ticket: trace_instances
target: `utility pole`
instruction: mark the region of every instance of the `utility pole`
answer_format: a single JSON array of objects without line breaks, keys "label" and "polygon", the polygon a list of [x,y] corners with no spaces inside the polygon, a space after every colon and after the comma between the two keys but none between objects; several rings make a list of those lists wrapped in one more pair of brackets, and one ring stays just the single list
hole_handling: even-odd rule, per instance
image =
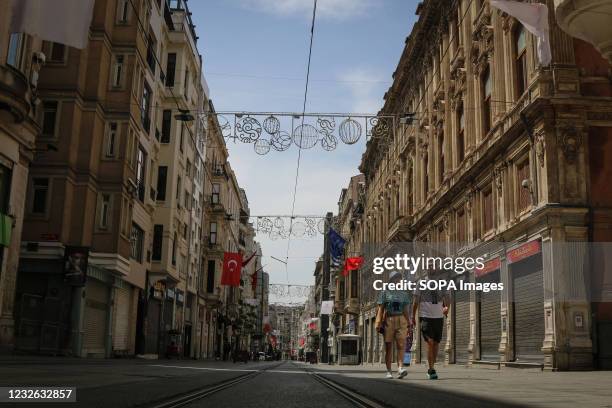
[{"label": "utility pole", "polygon": [[[331,256],[329,246],[329,242],[328,233],[331,226],[333,214],[329,211],[326,215],[324,242],[324,254],[323,271],[321,293],[321,301],[328,300],[329,295],[329,291]],[[329,325],[329,315],[320,315],[321,329],[321,363],[328,363],[329,361],[328,333]]]}]

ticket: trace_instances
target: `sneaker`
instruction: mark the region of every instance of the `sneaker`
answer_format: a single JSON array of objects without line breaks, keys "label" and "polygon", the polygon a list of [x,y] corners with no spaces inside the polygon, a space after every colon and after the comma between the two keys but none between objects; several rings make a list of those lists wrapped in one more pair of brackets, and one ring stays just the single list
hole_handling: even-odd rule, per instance
[{"label": "sneaker", "polygon": [[427,374],[427,378],[431,380],[439,379],[438,378],[437,374],[435,370],[435,369],[429,369]]},{"label": "sneaker", "polygon": [[407,374],[407,370],[403,367],[398,370],[398,379],[404,378]]},{"label": "sneaker", "polygon": [[387,373],[385,377],[387,379],[393,379],[393,376],[391,372],[387,372]]}]

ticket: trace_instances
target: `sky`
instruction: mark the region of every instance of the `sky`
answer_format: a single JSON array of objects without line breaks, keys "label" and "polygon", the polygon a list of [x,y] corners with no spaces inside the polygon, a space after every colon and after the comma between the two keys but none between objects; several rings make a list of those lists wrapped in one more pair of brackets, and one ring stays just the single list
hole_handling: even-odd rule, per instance
[{"label": "sky", "polygon": [[[277,112],[302,112],[313,2],[309,0],[190,0],[189,6],[199,39],[198,46],[203,58],[204,72],[216,111]],[[318,0],[306,112],[377,113],[382,106],[384,94],[391,84],[391,77],[416,18],[417,0]],[[251,215],[291,214],[298,156],[296,145],[283,152],[271,151],[265,155],[255,154],[253,145],[227,140],[230,162],[240,184],[247,192]],[[310,150],[302,150],[295,207],[295,215],[324,215],[330,211],[336,213],[341,189],[347,186],[351,176],[358,174],[358,166],[366,144],[363,138],[358,143],[348,146],[340,143],[335,151],[326,152],[319,145]],[[309,285],[314,283],[314,265],[323,250],[323,237],[291,239],[290,243],[283,239],[273,240],[260,233],[256,239],[262,244],[263,256],[262,262],[270,276],[270,283]],[[302,299],[270,297],[270,301],[294,302]],[[288,259],[287,266],[269,257]]]}]

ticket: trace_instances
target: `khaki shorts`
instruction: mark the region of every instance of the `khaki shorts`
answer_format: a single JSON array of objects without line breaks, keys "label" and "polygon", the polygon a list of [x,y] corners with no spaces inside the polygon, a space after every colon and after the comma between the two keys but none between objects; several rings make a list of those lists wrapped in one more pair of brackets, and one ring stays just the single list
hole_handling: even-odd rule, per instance
[{"label": "khaki shorts", "polygon": [[398,315],[394,316],[387,316],[384,337],[384,341],[387,343],[393,342],[394,338],[398,342],[404,342],[407,336],[408,332],[408,323],[406,319],[403,315]]}]

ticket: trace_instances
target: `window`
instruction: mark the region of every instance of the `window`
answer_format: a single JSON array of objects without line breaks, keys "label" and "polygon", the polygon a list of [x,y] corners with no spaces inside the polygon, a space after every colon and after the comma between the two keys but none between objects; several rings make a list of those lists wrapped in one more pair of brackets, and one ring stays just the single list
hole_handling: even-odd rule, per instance
[{"label": "window", "polygon": [[492,88],[490,68],[488,66],[481,77],[482,100],[483,130],[485,136],[491,129],[492,121],[491,114],[492,116],[491,104]]},{"label": "window", "polygon": [[483,225],[485,233],[491,231],[494,227],[493,204],[493,197],[492,188],[489,187],[488,189],[483,191],[482,195],[483,209]]},{"label": "window", "polygon": [[178,236],[176,232],[175,232],[173,236],[172,255],[172,265],[176,265],[177,246],[178,244]]},{"label": "window", "polygon": [[457,139],[457,156],[458,164],[462,163],[465,157],[465,118],[463,108],[462,106],[457,112],[457,124],[458,128]]},{"label": "window", "polygon": [[118,124],[115,122],[111,122],[108,126],[106,141],[105,146],[105,158],[112,158],[116,157],[117,150],[118,136]]},{"label": "window", "polygon": [[457,211],[457,242],[461,248],[467,243],[467,230],[465,210],[461,209]]},{"label": "window", "polygon": [[440,185],[444,181],[445,165],[445,140],[443,132],[438,135],[438,161],[439,159],[438,168],[439,166],[438,181]]},{"label": "window", "polygon": [[138,191],[138,197],[141,202],[144,202],[145,191],[146,163],[147,155],[142,146],[139,145],[137,155],[136,180]]},{"label": "window", "polygon": [[176,53],[169,53],[167,58],[166,75],[166,86],[169,87],[173,87],[175,82],[176,68]]},{"label": "window", "polygon": [[188,178],[191,178],[191,169],[192,171],[191,163],[189,159],[187,159],[186,162],[186,174]]},{"label": "window", "polygon": [[408,178],[407,193],[408,191],[407,198],[407,204],[408,214],[406,215],[412,215],[413,211],[413,201],[414,199],[413,195],[414,187],[413,182],[414,184],[413,175],[413,169],[411,166],[408,171]]},{"label": "window", "polygon": [[517,188],[519,189],[518,196],[518,209],[519,213],[528,209],[531,204],[531,194],[530,189],[522,186],[522,182],[525,180],[530,180],[530,174],[529,159],[527,158],[516,166],[517,182]]},{"label": "window", "polygon": [[152,261],[161,261],[162,257],[163,237],[163,225],[157,224],[154,227],[153,237],[152,250]]},{"label": "window", "polygon": [[184,225],[183,223],[183,229],[182,234],[184,239],[187,239],[188,231],[188,226],[186,222]]},{"label": "window", "polygon": [[52,44],[51,42],[50,62],[58,62],[62,63],[65,61],[66,47],[64,44],[58,43],[53,42]]},{"label": "window", "polygon": [[423,161],[424,170],[423,171],[423,176],[424,174],[423,181],[424,185],[423,186],[424,195],[423,199],[427,199],[428,194],[429,190],[429,170],[428,155],[429,154],[425,153]]},{"label": "window", "polygon": [[141,118],[143,127],[147,133],[150,129],[150,110],[151,104],[152,92],[150,88],[146,82],[144,84],[141,102]]},{"label": "window", "polygon": [[515,57],[516,83],[517,99],[520,98],[527,88],[528,87],[527,72],[526,43],[526,33],[523,26],[519,25],[515,31],[514,35]]},{"label": "window", "polygon": [[211,221],[210,226],[209,243],[214,245],[215,244],[217,243],[217,224],[216,222],[212,222]]},{"label": "window", "polygon": [[190,195],[188,191],[185,191],[184,196],[184,205],[187,210],[191,210],[191,208],[190,203],[191,205]]},{"label": "window", "polygon": [[179,148],[182,153],[184,150],[184,135],[185,127],[184,123],[181,123],[180,140]]},{"label": "window", "polygon": [[111,194],[102,194],[100,203],[99,224],[99,229],[107,229],[109,226],[109,221],[111,217]]},{"label": "window", "polygon": [[124,67],[124,63],[125,57],[122,55],[116,55],[113,67],[112,75],[111,84],[113,88],[119,88],[123,86]]},{"label": "window", "polygon": [[147,56],[146,58],[147,64],[152,74],[155,75],[156,61],[156,57],[155,53],[156,43],[154,39],[153,39],[151,35],[149,35],[147,51]]},{"label": "window", "polygon": [[128,23],[129,21],[129,4],[130,0],[120,0],[118,3],[118,14],[117,12],[118,17],[117,20],[121,23]]},{"label": "window", "polygon": [[43,103],[42,120],[42,136],[47,137],[55,137],[56,133],[56,127],[58,108],[58,101],[46,101]]},{"label": "window", "polygon": [[206,292],[209,293],[214,293],[215,285],[215,268],[216,264],[214,260],[209,260],[208,263],[207,271]]},{"label": "window", "polygon": [[8,213],[10,194],[11,188],[12,170],[0,164],[0,213],[6,214]]},{"label": "window", "polygon": [[176,195],[175,197],[177,201],[178,206],[180,207],[180,201],[181,183],[181,178],[179,175],[177,179],[177,184]]},{"label": "window", "polygon": [[168,170],[168,166],[158,166],[157,189],[157,195],[156,199],[159,201],[165,201],[166,199],[167,176]]},{"label": "window", "polygon": [[21,33],[12,33],[10,36],[7,57],[7,64],[13,66],[14,68],[21,69],[23,61],[24,50],[25,48],[24,35]]},{"label": "window", "polygon": [[33,190],[32,213],[37,214],[46,214],[49,188],[49,178],[33,178]]},{"label": "window", "polygon": [[212,186],[212,193],[211,200],[212,204],[218,204],[220,201],[220,184],[216,183],[213,183]]},{"label": "window", "polygon": [[350,297],[352,298],[356,298],[358,297],[359,287],[358,282],[359,284],[359,277],[358,270],[352,270],[350,274]]},{"label": "window", "polygon": [[143,258],[144,232],[136,223],[132,223],[131,240],[131,258],[135,260],[142,264]]},{"label": "window", "polygon": [[190,80],[189,74],[189,70],[187,69],[185,70],[184,89],[184,96],[187,97],[188,97],[189,85],[189,78]]},{"label": "window", "polygon": [[160,143],[170,143],[170,139],[172,120],[172,111],[170,110],[164,110],[162,116],[162,131]]}]

